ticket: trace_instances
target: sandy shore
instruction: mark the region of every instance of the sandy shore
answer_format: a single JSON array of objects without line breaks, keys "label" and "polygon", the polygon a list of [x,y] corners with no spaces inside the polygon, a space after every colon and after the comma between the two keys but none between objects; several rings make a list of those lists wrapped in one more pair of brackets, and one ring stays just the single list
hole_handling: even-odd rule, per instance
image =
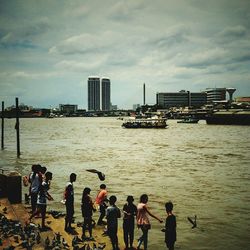
[{"label": "sandy shore", "polygon": [[[58,247],[52,249],[85,249],[93,249],[94,245],[101,247],[105,246],[104,250],[112,250],[112,248],[109,237],[103,235],[104,231],[104,226],[95,226],[93,229],[93,233],[94,241],[87,241],[81,242],[74,248],[72,245],[72,241],[75,236],[81,237],[82,233],[82,228],[79,226],[77,226],[77,221],[71,226],[75,227],[73,234],[70,234],[64,231],[64,217],[54,218],[51,214],[47,213],[46,218],[46,224],[50,229],[42,233],[37,227],[41,222],[41,218],[35,218],[31,221],[37,236],[39,231],[40,240],[34,240],[32,249],[46,249],[46,238],[48,237],[50,241],[50,245],[52,245],[52,242],[56,235],[56,234],[60,233],[60,240],[64,239],[70,247],[64,247],[62,243],[58,244]],[[1,217],[5,217],[10,220],[20,221],[23,228],[29,219],[30,206],[22,204],[10,204],[8,200],[4,198],[5,199],[0,199],[0,211]],[[4,235],[3,229],[0,233],[0,238],[2,242],[2,246],[0,246],[0,249],[8,248],[8,246],[13,246],[17,249],[24,249],[22,245],[22,241],[19,235],[12,234],[8,235]],[[123,231],[119,230],[118,234],[120,249],[124,249],[125,247],[123,241],[122,232]],[[86,232],[86,236],[88,236],[88,232]]]}]

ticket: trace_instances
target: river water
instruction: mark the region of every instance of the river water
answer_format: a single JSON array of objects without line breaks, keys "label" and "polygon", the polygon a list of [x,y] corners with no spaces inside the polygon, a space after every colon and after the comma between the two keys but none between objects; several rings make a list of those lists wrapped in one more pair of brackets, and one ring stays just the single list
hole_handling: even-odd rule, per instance
[{"label": "river water", "polygon": [[[0,152],[0,167],[6,170],[17,170],[23,175],[28,174],[33,163],[41,163],[54,173],[50,192],[56,201],[50,202],[49,209],[63,210],[64,206],[60,204],[65,185],[71,172],[77,173],[77,180],[75,184],[75,206],[77,221],[81,221],[80,205],[82,189],[87,186],[92,189],[91,196],[95,197],[101,183],[95,174],[87,172],[87,168],[95,168],[105,173],[106,177],[105,183],[110,195],[116,195],[118,199],[117,204],[121,209],[126,200],[127,195],[133,195],[137,204],[141,194],[146,193],[149,197],[148,205],[153,213],[165,219],[164,202],[171,200],[174,204],[174,209],[177,219],[177,236],[176,249],[191,250],[208,250],[212,249],[225,250],[242,250],[249,249],[250,241],[250,126],[230,126],[208,125],[202,120],[197,124],[179,124],[174,120],[168,120],[168,129],[143,129],[135,130],[121,128],[122,121],[112,118],[64,118],[44,119],[20,119],[21,148],[21,159],[16,159],[16,146],[15,123],[14,119],[5,120],[5,150]],[[149,233],[149,250],[165,249],[164,235],[160,230],[164,225],[151,218],[152,228]],[[192,229],[187,217],[193,217],[197,215],[198,228]],[[140,233],[136,228],[136,239]],[[122,226],[122,219],[118,224]]]}]

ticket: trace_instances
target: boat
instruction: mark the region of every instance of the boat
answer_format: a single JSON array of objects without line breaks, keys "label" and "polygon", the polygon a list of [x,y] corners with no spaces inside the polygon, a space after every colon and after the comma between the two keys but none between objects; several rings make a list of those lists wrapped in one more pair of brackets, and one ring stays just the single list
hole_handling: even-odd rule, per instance
[{"label": "boat", "polygon": [[55,118],[57,116],[53,113],[49,113],[51,114],[48,114],[47,118],[52,119],[50,118]]},{"label": "boat", "polygon": [[206,119],[207,124],[229,125],[250,125],[250,110],[242,110],[233,109],[229,110],[222,110],[214,111],[210,114],[207,115],[205,119]]},{"label": "boat", "polygon": [[186,117],[188,118],[185,118],[179,121],[176,122],[178,123],[185,123],[194,124],[199,122],[199,119],[190,117]]},{"label": "boat", "polygon": [[162,117],[154,116],[155,117],[144,118],[140,118],[132,117],[129,119],[125,119],[122,125],[122,127],[127,128],[165,128],[168,126],[166,122],[167,119]]}]

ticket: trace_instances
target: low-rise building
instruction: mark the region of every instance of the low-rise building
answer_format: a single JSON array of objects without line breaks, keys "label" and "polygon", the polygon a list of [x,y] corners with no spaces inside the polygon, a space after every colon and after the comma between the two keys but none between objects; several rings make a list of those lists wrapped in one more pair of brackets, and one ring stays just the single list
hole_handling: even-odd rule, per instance
[{"label": "low-rise building", "polygon": [[192,92],[181,90],[183,91],[177,92],[171,92],[157,93],[156,96],[156,102],[158,106],[162,108],[179,107],[183,107],[187,106],[190,107],[201,107],[201,106],[206,104],[207,102],[207,96],[205,92]]}]

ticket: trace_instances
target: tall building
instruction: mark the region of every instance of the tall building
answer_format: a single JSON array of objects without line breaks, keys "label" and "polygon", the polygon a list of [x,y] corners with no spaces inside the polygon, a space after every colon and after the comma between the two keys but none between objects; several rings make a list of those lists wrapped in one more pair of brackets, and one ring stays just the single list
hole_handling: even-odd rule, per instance
[{"label": "tall building", "polygon": [[88,110],[91,111],[96,111],[100,110],[100,78],[98,77],[89,77],[88,80]]},{"label": "tall building", "polygon": [[110,110],[111,103],[110,92],[110,79],[106,78],[102,78],[101,83],[101,87],[102,85],[101,90],[102,90],[101,95],[102,99],[101,101],[102,105],[102,109],[103,111],[107,111]]}]

